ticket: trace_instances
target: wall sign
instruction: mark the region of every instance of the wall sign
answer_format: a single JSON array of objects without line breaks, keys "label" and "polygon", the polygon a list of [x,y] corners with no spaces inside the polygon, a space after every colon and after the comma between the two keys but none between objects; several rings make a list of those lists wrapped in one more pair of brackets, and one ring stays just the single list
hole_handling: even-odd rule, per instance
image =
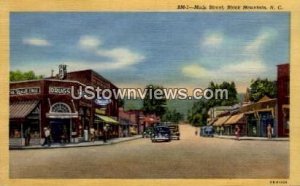
[{"label": "wall sign", "polygon": [[49,94],[57,94],[66,95],[70,95],[71,93],[71,88],[59,87],[49,87]]},{"label": "wall sign", "polygon": [[39,94],[40,92],[40,88],[38,87],[32,87],[30,88],[24,88],[10,89],[10,95],[30,95]]}]

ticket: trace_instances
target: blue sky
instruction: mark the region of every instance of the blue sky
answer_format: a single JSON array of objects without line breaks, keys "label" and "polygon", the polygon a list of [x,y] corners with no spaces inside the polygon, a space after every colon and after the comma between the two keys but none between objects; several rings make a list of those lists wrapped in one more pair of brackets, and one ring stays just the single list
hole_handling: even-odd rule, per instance
[{"label": "blue sky", "polygon": [[239,92],[243,92],[250,83],[251,79],[259,77],[264,78],[276,79],[276,65],[289,62],[289,13],[283,13],[169,13],[165,12],[133,13],[126,12],[122,13],[103,12],[101,13],[11,13],[10,18],[10,38],[11,45],[10,64],[11,70],[33,70],[38,74],[49,76],[52,68],[57,73],[59,64],[68,64],[68,71],[88,69],[93,69],[120,87],[143,87],[149,83],[162,85],[166,87],[205,88],[209,82],[235,81]]}]

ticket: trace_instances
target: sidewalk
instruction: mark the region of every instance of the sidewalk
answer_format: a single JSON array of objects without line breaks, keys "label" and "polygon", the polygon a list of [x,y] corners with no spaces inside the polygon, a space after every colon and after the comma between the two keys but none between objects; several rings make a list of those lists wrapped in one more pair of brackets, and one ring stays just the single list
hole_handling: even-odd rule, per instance
[{"label": "sidewalk", "polygon": [[61,148],[65,148],[82,147],[99,146],[106,145],[110,145],[128,141],[134,140],[142,138],[142,135],[134,135],[136,136],[128,137],[116,138],[108,140],[106,141],[108,142],[104,143],[103,140],[92,142],[82,142],[78,143],[62,144],[56,143],[51,145],[50,147],[46,146],[37,145],[25,146],[13,146],[8,149],[13,150],[17,150],[36,149],[44,149]]},{"label": "sidewalk", "polygon": [[[288,137],[282,138],[273,138],[269,139],[265,137],[255,137],[243,136],[238,139],[243,140],[252,140],[267,141],[289,141],[289,138]],[[214,135],[214,137],[224,139],[230,139],[234,140],[237,138],[234,136],[218,135]]]}]

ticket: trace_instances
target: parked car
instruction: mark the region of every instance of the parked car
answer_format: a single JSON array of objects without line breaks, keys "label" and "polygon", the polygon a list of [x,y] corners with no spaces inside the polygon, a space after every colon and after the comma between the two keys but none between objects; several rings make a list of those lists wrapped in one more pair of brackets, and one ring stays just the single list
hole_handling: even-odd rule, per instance
[{"label": "parked car", "polygon": [[179,127],[177,124],[171,124],[167,126],[169,127],[171,134],[171,138],[174,139],[180,140],[180,136]]},{"label": "parked car", "polygon": [[153,134],[151,136],[151,140],[152,142],[163,141],[171,141],[171,132],[169,128],[170,127],[164,126],[155,126],[153,130]]},{"label": "parked car", "polygon": [[200,136],[207,137],[214,137],[214,130],[212,126],[203,126],[205,127],[201,127]]},{"label": "parked car", "polygon": [[153,127],[147,127],[142,134],[143,139],[144,138],[148,138],[152,136],[151,135],[153,134]]}]

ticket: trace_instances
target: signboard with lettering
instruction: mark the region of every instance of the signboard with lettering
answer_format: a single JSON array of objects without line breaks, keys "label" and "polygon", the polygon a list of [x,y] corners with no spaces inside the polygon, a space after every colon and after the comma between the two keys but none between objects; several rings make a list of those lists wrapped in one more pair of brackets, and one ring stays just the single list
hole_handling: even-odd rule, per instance
[{"label": "signboard with lettering", "polygon": [[70,95],[71,93],[71,88],[61,87],[49,87],[49,94],[57,94],[66,95]]},{"label": "signboard with lettering", "polygon": [[16,95],[30,95],[39,94],[40,92],[40,88],[38,87],[31,87],[29,88],[24,88],[10,89],[10,94],[11,96]]}]

